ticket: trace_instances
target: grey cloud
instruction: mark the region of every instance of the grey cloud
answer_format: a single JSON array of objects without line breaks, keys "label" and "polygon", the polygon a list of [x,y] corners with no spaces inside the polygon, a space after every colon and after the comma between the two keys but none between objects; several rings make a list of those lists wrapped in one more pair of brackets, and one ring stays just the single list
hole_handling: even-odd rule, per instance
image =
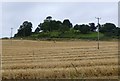
[{"label": "grey cloud", "polygon": [[99,2],[84,2],[86,3],[80,2],[76,3],[76,2],[69,3],[62,2],[64,3],[58,3],[40,2],[39,3],[33,2],[6,2],[8,3],[3,3],[2,8],[3,9],[2,13],[3,21],[2,20],[3,28],[3,36],[10,36],[10,28],[13,27],[14,29],[14,35],[17,31],[17,30],[22,22],[26,20],[31,21],[33,24],[34,29],[36,28],[38,24],[44,20],[46,16],[50,15],[55,19],[63,21],[65,18],[69,18],[72,23],[74,24],[79,23],[77,24],[85,23],[89,24],[87,23],[93,22],[97,23],[97,19],[96,21],[95,17],[99,16],[103,19],[101,19],[101,23],[112,22],[116,24],[117,26],[117,20],[118,20],[117,16],[117,12],[118,6],[117,8],[117,3],[110,2],[112,3],[106,2],[101,3]]}]

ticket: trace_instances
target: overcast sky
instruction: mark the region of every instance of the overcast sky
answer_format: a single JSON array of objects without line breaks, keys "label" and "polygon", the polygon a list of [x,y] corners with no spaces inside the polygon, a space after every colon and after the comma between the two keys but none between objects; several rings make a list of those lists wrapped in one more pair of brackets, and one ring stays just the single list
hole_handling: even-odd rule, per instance
[{"label": "overcast sky", "polygon": [[43,22],[44,19],[48,16],[52,16],[53,19],[63,21],[65,19],[69,19],[73,25],[78,24],[87,24],[92,22],[96,24],[97,24],[97,19],[96,21],[95,17],[101,17],[100,23],[104,24],[105,23],[114,23],[117,27],[118,25],[118,3],[116,2],[70,2],[72,3],[66,2],[60,2],[62,3],[56,2],[57,3],[53,2],[5,2],[7,3],[2,3],[2,37],[10,37],[10,31],[11,27],[15,29],[13,29],[13,33],[14,35],[17,31],[17,30],[22,23],[27,20],[28,21],[32,22],[33,26],[33,31],[34,31],[36,27],[37,27],[39,23]]}]

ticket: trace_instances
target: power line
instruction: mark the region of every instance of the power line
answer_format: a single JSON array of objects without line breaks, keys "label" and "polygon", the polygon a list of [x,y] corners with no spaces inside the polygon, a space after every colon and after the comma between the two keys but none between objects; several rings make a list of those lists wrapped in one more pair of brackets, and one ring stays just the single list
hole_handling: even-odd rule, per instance
[{"label": "power line", "polygon": [[99,34],[99,24],[100,26],[99,21],[101,18],[99,17],[95,17],[98,21],[98,50],[99,48],[99,37],[100,39]]}]

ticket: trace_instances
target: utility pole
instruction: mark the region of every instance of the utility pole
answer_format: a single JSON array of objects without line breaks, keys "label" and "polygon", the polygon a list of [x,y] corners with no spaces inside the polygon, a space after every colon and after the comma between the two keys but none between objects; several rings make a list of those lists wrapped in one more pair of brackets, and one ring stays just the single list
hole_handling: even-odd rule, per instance
[{"label": "utility pole", "polygon": [[13,28],[11,28],[11,46],[12,44],[12,38]]},{"label": "utility pole", "polygon": [[99,24],[100,26],[99,21],[101,18],[97,17],[94,17],[98,20],[98,50],[99,48]]}]

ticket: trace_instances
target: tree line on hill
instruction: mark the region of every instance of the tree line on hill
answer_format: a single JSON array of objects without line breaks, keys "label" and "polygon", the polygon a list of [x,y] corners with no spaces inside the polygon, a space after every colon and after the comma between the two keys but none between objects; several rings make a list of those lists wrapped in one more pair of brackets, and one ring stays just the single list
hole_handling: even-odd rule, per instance
[{"label": "tree line on hill", "polygon": [[[77,24],[73,26],[73,25],[69,20],[69,19],[62,20],[64,21],[62,22],[58,20],[56,21],[57,20],[52,20],[52,18],[53,17],[49,16],[47,17],[46,18],[43,23],[40,23],[37,28],[36,28],[34,32],[32,32],[32,27],[33,29],[32,23],[27,21],[24,21],[22,25],[20,25],[20,26],[17,33],[16,33],[14,37],[22,37],[35,36],[37,35],[39,37],[49,37],[48,33],[49,34],[51,34],[51,32],[55,34],[56,34],[60,33],[59,34],[58,36],[63,35],[65,35],[67,31],[68,32],[74,32],[71,34],[75,33],[80,34],[90,34],[92,32],[97,32],[98,25],[96,26],[95,27],[95,23],[84,24],[78,25],[80,24]],[[120,28],[115,26],[115,24],[111,23],[106,23],[102,25],[99,24],[99,29],[100,33],[104,34],[105,36],[114,37],[118,37],[120,33]],[[55,33],[56,32],[58,33]]]}]

